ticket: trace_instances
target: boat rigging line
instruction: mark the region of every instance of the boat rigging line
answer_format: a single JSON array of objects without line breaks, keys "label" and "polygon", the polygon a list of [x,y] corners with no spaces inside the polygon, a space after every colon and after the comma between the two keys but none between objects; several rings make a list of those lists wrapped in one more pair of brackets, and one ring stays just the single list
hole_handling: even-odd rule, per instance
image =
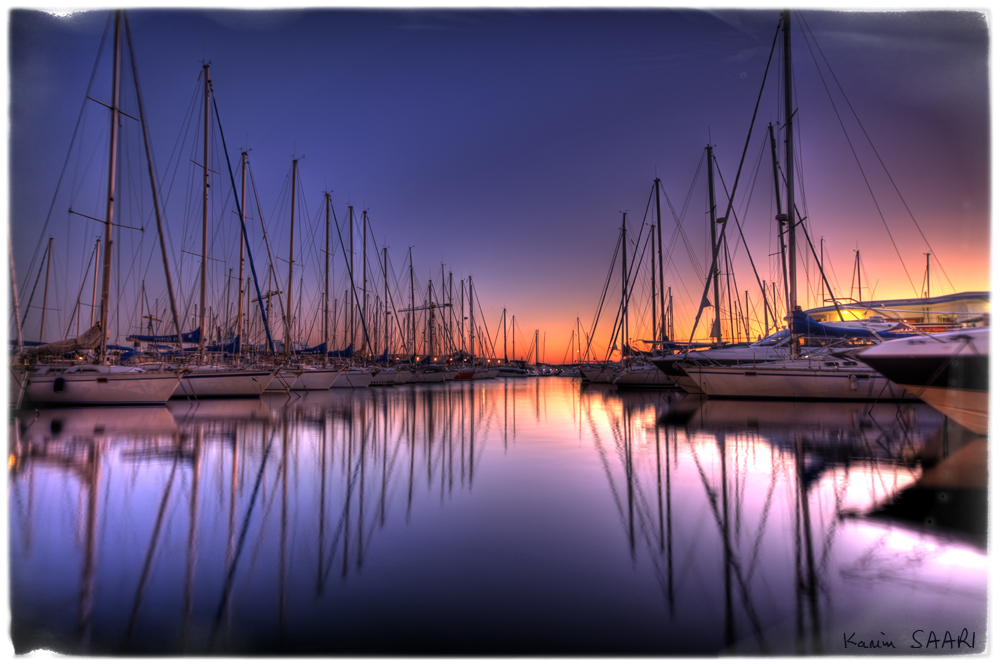
[{"label": "boat rigging line", "polygon": [[[771,49],[762,80],[761,86],[751,119],[750,126],[742,153],[734,184],[734,190],[729,199],[720,231],[720,236],[724,236],[733,207],[733,200],[747,154],[753,129],[759,109],[772,59],[774,54],[778,36],[781,30],[781,21],[776,29]],[[718,261],[718,246],[713,253],[713,259],[699,304],[698,310],[688,343],[690,345],[694,338],[704,307],[708,291],[711,285],[711,277],[717,269]]]},{"label": "boat rigging line", "polygon": [[[940,267],[953,292],[955,288],[927,238],[891,175],[845,92],[811,30],[800,13],[795,14],[802,28],[802,33],[810,37],[821,57],[843,98],[859,126],[864,136],[914,224],[923,240]],[[866,174],[865,174],[836,107],[813,51],[809,39],[804,40],[819,74],[822,83],[850,147],[878,211],[887,231],[912,287],[913,283],[911,279],[890,231],[873,193]]]}]

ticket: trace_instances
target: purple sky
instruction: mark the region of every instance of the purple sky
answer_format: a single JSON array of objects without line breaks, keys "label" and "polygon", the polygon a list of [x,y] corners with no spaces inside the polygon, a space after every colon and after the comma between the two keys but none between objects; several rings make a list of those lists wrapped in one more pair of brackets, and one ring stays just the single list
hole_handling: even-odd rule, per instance
[{"label": "purple sky", "polygon": [[[407,300],[406,251],[412,245],[419,301],[444,264],[456,284],[471,273],[492,332],[504,307],[517,318],[519,356],[537,327],[549,361],[562,362],[576,318],[590,327],[625,211],[635,240],[656,174],[678,215],[692,251],[676,240],[665,277],[674,294],[678,336],[688,337],[708,258],[706,172],[696,171],[710,140],[727,187],[732,186],[778,19],[775,11],[391,11],[200,12],[130,11],[129,18],[161,187],[165,194],[172,260],[180,275],[179,297],[190,318],[196,298],[197,259],[185,252],[200,252],[200,207],[189,170],[201,153],[183,127],[196,96],[202,60],[207,59],[233,168],[247,146],[274,253],[287,259],[290,161],[299,156],[300,192],[296,261],[305,260],[304,314],[320,308],[323,191],[328,189],[341,224],[348,204],[369,211],[376,241],[389,246],[390,261]],[[920,289],[928,248],[853,119],[852,107],[938,259],[932,266],[932,294],[989,288],[989,149],[988,32],[983,16],[973,13],[804,13],[794,18],[793,55],[806,215],[816,244],[822,236],[831,280],[843,296],[850,291],[855,248],[861,251],[865,297],[911,297]],[[99,230],[97,223],[66,214],[70,200],[59,195],[46,230],[42,230],[84,98],[107,18],[106,12],[78,13],[66,18],[21,10],[10,15],[10,220],[21,301],[26,302],[41,268],[39,244],[55,236],[46,339],[64,334]],[[779,71],[775,66],[768,81],[736,203],[758,269],[768,282],[778,280],[770,154],[764,143],[767,121],[780,122]],[[129,232],[117,245],[132,269],[122,277],[118,332],[134,332],[137,283],[144,276],[149,300],[167,301],[152,226],[135,218],[147,233]],[[236,230],[225,163],[213,164],[217,222],[213,222],[212,279],[210,302],[222,307],[225,271],[236,264]],[[85,168],[104,174],[106,158],[96,137],[75,155],[62,185],[86,189]],[[634,293],[633,337],[649,336],[648,253]],[[736,235],[729,237],[739,292],[752,291],[752,276]],[[863,178],[816,70],[822,56],[834,71],[823,73],[865,172]],[[27,339],[38,339],[43,273],[24,324]],[[111,98],[105,57],[90,94],[103,103]],[[816,271],[811,269],[798,300],[817,305]],[[108,111],[89,101],[85,128],[98,130]],[[677,229],[664,199],[664,252]],[[344,299],[343,255],[337,250],[335,291]],[[121,193],[123,209],[139,197],[143,179],[134,175],[136,194]],[[252,239],[259,271],[268,261],[262,244]],[[596,338],[606,347],[613,310]],[[90,193],[87,215],[104,216]],[[823,50],[805,46],[804,26]],[[278,275],[283,289],[288,263],[278,260]],[[125,119],[122,132],[135,135],[134,121]]]}]

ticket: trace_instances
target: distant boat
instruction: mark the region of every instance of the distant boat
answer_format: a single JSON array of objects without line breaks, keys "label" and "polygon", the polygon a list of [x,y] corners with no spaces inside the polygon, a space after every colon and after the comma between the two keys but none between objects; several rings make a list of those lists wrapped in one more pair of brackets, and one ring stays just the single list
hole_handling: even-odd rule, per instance
[{"label": "distant boat", "polygon": [[988,435],[989,371],[989,326],[886,342],[858,353],[859,358],[950,418],[979,435]]},{"label": "distant boat", "polygon": [[498,368],[498,376],[503,377],[524,377],[529,375],[528,371],[524,368],[514,365],[503,365]]},{"label": "distant boat", "polygon": [[443,366],[437,365],[419,365],[413,371],[413,375],[408,381],[408,383],[439,383],[447,381],[450,374]]}]

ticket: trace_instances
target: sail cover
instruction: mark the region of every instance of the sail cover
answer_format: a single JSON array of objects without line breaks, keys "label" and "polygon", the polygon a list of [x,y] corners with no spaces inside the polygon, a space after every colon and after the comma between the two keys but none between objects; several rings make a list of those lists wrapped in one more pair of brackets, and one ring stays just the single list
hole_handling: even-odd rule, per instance
[{"label": "sail cover", "polygon": [[[171,335],[131,335],[127,337],[127,341],[136,342],[171,343],[174,343],[178,340],[176,334]],[[200,339],[200,328],[193,331],[181,334],[182,343],[197,343]]]},{"label": "sail cover", "polygon": [[342,350],[336,351],[332,351],[328,352],[328,357],[341,358],[348,358],[353,357],[354,353],[354,345],[352,344],[346,348]]},{"label": "sail cover", "polygon": [[25,351],[26,355],[37,355],[48,354],[57,355],[83,349],[92,349],[96,348],[100,345],[103,336],[101,323],[99,322],[77,337],[40,345],[34,347]]}]

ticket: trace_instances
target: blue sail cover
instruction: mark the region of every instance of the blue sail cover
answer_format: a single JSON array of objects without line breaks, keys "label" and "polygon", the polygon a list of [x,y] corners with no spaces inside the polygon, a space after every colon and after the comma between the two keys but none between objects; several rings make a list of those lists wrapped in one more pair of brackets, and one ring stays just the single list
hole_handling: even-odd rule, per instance
[{"label": "blue sail cover", "polygon": [[328,357],[339,358],[352,358],[354,355],[354,345],[352,344],[346,348],[342,350],[338,351],[332,351],[328,352]]},{"label": "blue sail cover", "polygon": [[[157,335],[153,336],[143,335],[131,335],[126,338],[127,341],[142,342],[165,343],[174,343],[177,339],[177,335]],[[200,328],[193,331],[181,334],[182,343],[197,343],[200,339]]]},{"label": "blue sail cover", "polygon": [[[121,356],[120,361],[124,362],[137,355],[143,353],[154,353],[162,357],[171,357],[179,355],[170,345],[152,345],[146,350],[113,346],[108,344],[108,348],[115,348],[127,351]],[[241,348],[240,336],[232,336],[229,340],[224,343],[217,345],[208,345],[204,348],[206,352],[221,352],[231,354],[239,353]],[[198,351],[196,347],[187,347],[182,350],[181,355],[196,353]],[[154,350],[165,350],[158,352]]]},{"label": "blue sail cover", "polygon": [[214,352],[239,353],[241,347],[240,342],[240,336],[231,336],[229,340],[219,345],[209,345],[205,347],[205,351],[210,352]]},{"label": "blue sail cover", "polygon": [[791,327],[793,334],[814,337],[841,338],[873,338],[885,340],[911,337],[915,333],[905,332],[892,333],[887,331],[875,332],[862,327],[859,323],[853,326],[849,321],[836,325],[829,325],[817,321],[802,311],[795,311],[792,316]]}]

